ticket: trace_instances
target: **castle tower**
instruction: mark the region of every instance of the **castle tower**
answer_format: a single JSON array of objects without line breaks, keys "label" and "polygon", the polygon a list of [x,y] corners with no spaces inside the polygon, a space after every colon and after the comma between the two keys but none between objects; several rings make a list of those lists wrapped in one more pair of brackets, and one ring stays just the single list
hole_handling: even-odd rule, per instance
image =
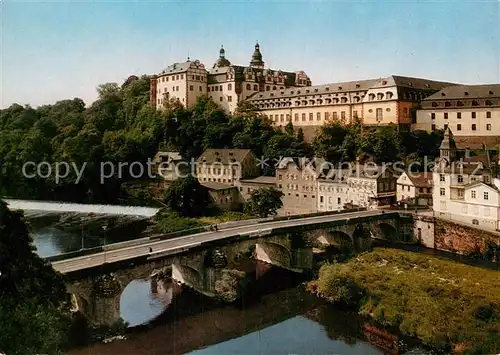
[{"label": "castle tower", "polygon": [[262,59],[262,55],[260,51],[260,47],[258,43],[258,41],[255,46],[255,48],[254,52],[252,56],[252,59],[250,63],[250,67],[261,69],[264,69],[264,63]]},{"label": "castle tower", "polygon": [[221,48],[219,52],[219,58],[214,65],[213,68],[220,67],[226,67],[231,66],[231,64],[229,60],[225,58],[225,51],[222,45]]}]

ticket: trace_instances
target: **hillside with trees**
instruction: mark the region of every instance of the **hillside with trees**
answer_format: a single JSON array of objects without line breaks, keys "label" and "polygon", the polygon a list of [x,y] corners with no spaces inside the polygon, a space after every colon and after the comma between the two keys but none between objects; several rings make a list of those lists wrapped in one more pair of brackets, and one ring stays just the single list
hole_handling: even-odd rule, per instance
[{"label": "hillside with trees", "polygon": [[[149,104],[149,78],[144,77],[128,80],[122,85],[111,83],[100,85],[97,89],[99,96],[88,108],[81,99],[76,98],[34,108],[15,104],[6,109],[0,110],[0,195],[5,197],[102,203],[116,203],[123,195],[123,184],[143,178],[148,178],[147,168],[142,176],[138,176],[139,170],[130,171],[129,165],[134,162],[140,162],[146,168],[148,160],[160,149],[180,152],[187,161],[199,156],[205,148],[249,148],[259,158],[264,156],[272,161],[284,156],[324,157],[331,161],[349,161],[360,155],[375,156],[380,161],[389,161],[395,159],[421,159],[426,155],[435,155],[440,141],[439,133],[433,134],[422,132],[403,133],[391,126],[373,132],[363,128],[358,124],[348,127],[333,123],[321,127],[313,144],[306,143],[301,129],[295,129],[291,123],[279,130],[273,129],[272,124],[266,117],[261,115],[248,103],[242,103],[233,115],[228,115],[206,96],[201,97],[193,107],[187,109],[175,102],[166,102],[164,110],[157,110]],[[49,162],[54,170],[56,162],[74,163],[80,171],[84,166],[82,178],[77,181],[77,173],[71,167],[66,177],[57,182],[53,173],[47,178],[39,176],[28,178],[23,175],[23,165],[28,162]],[[110,176],[101,183],[101,163],[107,163],[107,167],[114,166],[114,175],[109,169],[105,172]],[[261,173],[272,176],[272,166]],[[39,171],[44,175],[48,172],[46,166]],[[119,162],[125,167],[119,172]]]}]

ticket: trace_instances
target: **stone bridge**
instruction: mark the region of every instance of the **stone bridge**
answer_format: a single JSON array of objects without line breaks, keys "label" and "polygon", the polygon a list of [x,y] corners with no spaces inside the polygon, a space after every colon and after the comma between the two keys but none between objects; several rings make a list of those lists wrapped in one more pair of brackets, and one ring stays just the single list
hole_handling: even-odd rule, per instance
[{"label": "stone bridge", "polygon": [[211,297],[218,297],[224,287],[220,281],[232,277],[236,283],[244,276],[234,270],[234,266],[241,258],[250,257],[295,272],[301,272],[312,268],[312,247],[319,244],[333,247],[342,252],[362,251],[371,247],[373,238],[381,238],[391,240],[406,240],[413,227],[413,221],[400,217],[398,213],[388,213],[377,216],[353,218],[322,223],[281,228],[265,229],[262,233],[243,234],[230,238],[216,240],[194,246],[187,246],[174,254],[170,251],[161,251],[126,260],[66,273],[68,292],[72,294],[75,306],[95,324],[112,324],[120,319],[120,295],[131,281],[138,279],[149,279],[164,273],[171,274],[173,280],[191,287],[202,293]]}]

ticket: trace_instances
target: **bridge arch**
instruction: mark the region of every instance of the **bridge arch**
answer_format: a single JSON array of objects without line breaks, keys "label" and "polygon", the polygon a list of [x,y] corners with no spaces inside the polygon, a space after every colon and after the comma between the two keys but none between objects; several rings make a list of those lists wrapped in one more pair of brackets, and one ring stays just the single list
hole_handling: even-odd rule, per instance
[{"label": "bridge arch", "polygon": [[198,270],[191,266],[184,264],[173,264],[172,267],[172,279],[186,285],[199,290],[203,288],[203,279],[201,274]]},{"label": "bridge arch", "polygon": [[346,252],[350,252],[354,250],[354,244],[352,238],[347,233],[340,231],[329,231],[323,236],[327,244],[327,245],[336,249],[342,253]]},{"label": "bridge arch", "polygon": [[394,241],[398,239],[398,234],[396,228],[392,225],[388,223],[384,222],[380,222],[382,223],[379,223],[377,227],[378,227],[380,235],[385,239],[392,241]]},{"label": "bridge arch", "polygon": [[259,242],[256,246],[257,259],[268,263],[284,267],[285,268],[293,268],[292,262],[291,251],[286,247],[278,243],[270,241],[266,241],[264,242]]}]

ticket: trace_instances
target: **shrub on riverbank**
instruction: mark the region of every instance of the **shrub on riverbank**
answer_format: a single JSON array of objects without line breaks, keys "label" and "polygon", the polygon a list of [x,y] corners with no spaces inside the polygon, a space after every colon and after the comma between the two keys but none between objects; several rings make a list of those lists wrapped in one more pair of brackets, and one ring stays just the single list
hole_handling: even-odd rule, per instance
[{"label": "shrub on riverbank", "polygon": [[325,265],[320,269],[318,281],[312,282],[309,287],[319,295],[333,302],[355,303],[359,308],[360,314],[370,317],[386,327],[398,327],[404,334],[415,336],[428,345],[441,348],[451,346],[455,352],[471,354],[500,353],[500,273],[412,252],[388,249],[375,249],[343,263]]},{"label": "shrub on riverbank", "polygon": [[179,231],[184,230],[202,227],[208,225],[197,218],[182,217],[177,213],[166,209],[161,211],[156,215],[154,219],[155,225],[155,230],[160,233],[171,233]]}]

